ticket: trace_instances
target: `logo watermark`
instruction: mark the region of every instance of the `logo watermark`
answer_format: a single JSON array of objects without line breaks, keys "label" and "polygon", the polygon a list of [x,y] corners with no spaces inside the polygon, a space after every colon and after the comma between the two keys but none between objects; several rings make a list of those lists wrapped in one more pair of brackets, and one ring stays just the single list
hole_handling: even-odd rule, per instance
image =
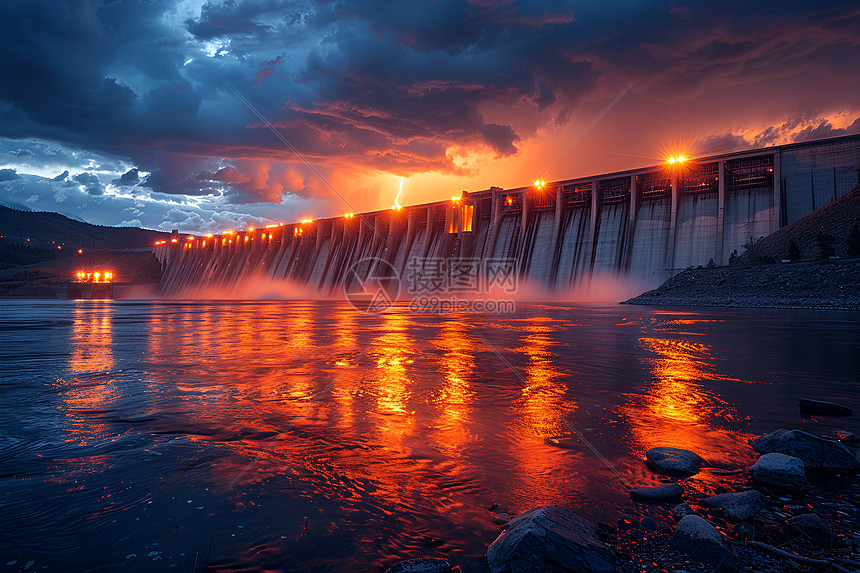
[{"label": "logo watermark", "polygon": [[373,313],[383,311],[395,304],[404,286],[409,310],[416,313],[478,312],[499,314],[512,313],[516,310],[515,301],[507,296],[517,292],[518,266],[515,258],[419,258],[415,257],[407,261],[405,268],[405,280],[402,281],[395,267],[383,259],[369,258],[360,260],[349,268],[343,281],[346,298],[354,308],[363,312]]}]

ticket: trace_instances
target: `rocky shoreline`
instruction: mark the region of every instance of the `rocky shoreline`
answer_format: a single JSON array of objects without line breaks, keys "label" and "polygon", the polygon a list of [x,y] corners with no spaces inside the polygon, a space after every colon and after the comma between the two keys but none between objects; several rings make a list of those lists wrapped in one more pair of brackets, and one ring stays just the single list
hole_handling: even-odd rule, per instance
[{"label": "rocky shoreline", "polygon": [[[508,520],[508,516],[494,515],[502,530],[485,552],[485,569],[488,573],[561,572],[695,572],[860,571],[860,531],[856,531],[857,509],[856,488],[828,501],[809,494],[821,480],[846,479],[855,485],[860,467],[856,451],[860,440],[851,432],[841,432],[831,439],[795,429],[779,429],[750,441],[750,446],[759,456],[744,482],[726,484],[726,491],[706,496],[685,488],[685,480],[710,466],[705,456],[678,448],[657,446],[649,450],[643,463],[663,482],[660,486],[630,489],[631,503],[663,507],[668,517],[662,522],[646,516],[637,523],[621,519],[616,524],[594,523],[556,504],[535,508]],[[444,558],[420,558],[397,562],[386,573],[450,573],[462,571],[454,562]],[[839,405],[804,399],[802,409],[815,408],[830,410]]]},{"label": "rocky shoreline", "polygon": [[668,280],[660,287],[623,302],[622,304],[665,306],[730,307],[841,310],[860,311],[860,259],[837,259],[811,262],[762,264],[743,267],[725,267],[692,269],[684,271]]}]

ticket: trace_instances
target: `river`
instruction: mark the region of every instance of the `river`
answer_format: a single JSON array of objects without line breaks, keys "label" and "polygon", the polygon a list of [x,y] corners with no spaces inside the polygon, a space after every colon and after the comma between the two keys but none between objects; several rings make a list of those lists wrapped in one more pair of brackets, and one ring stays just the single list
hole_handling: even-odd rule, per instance
[{"label": "river", "polygon": [[[726,483],[742,481],[755,457],[746,440],[783,426],[822,433],[858,428],[855,419],[809,418],[797,412],[798,398],[808,396],[859,407],[860,332],[857,313],[721,309],[662,309],[626,306],[519,304],[514,314],[420,314],[398,305],[380,314],[365,314],[339,302],[248,302],[3,301],[0,311],[0,571],[195,571],[206,561],[213,571],[383,571],[400,558],[448,556],[468,571],[481,571],[482,554],[499,532],[493,513],[516,514],[541,504],[557,503],[593,520],[612,522],[648,515],[667,520],[669,509],[632,505],[624,487],[659,483],[642,461],[647,448],[664,445],[693,449],[715,466],[686,481],[688,489],[698,495],[726,490]],[[846,484],[837,480],[813,487],[845,492]]]}]

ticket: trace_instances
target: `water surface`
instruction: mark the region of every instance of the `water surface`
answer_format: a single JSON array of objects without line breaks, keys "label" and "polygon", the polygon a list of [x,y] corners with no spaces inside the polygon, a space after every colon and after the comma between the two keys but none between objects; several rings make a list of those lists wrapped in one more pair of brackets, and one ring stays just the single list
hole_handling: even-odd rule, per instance
[{"label": "water surface", "polygon": [[[633,506],[624,485],[654,485],[659,481],[641,462],[648,447],[667,445],[693,449],[716,465],[687,481],[693,496],[727,489],[727,484],[743,481],[754,456],[746,440],[779,427],[799,427],[818,432],[857,428],[852,420],[801,417],[795,406],[802,395],[858,406],[856,372],[860,371],[860,332],[857,313],[733,310],[667,310],[622,306],[520,305],[515,315],[450,314],[442,316],[410,313],[405,307],[370,316],[334,302],[232,302],[0,301],[0,570],[70,570],[109,571],[191,570],[205,560],[213,570],[382,571],[400,558],[449,555],[467,571],[480,571],[482,554],[499,532],[488,506],[512,515],[546,503],[559,503],[591,519],[613,522],[649,511],[659,519],[666,509]],[[845,491],[845,482],[815,486]]]}]

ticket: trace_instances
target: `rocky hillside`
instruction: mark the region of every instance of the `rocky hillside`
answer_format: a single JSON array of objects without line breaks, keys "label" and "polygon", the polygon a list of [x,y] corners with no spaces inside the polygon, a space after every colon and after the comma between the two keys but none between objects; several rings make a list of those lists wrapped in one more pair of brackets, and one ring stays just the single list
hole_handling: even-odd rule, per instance
[{"label": "rocky hillside", "polygon": [[[820,239],[824,241],[833,250],[829,255],[840,257],[860,256],[860,253],[849,253],[848,238],[854,226],[860,227],[860,186],[842,197],[766,237],[758,242],[748,251],[740,255],[737,264],[753,264],[759,262],[777,262],[784,259],[810,261],[822,258]],[[792,240],[796,244],[797,250],[794,255],[790,252]]]},{"label": "rocky hillside", "polygon": [[781,263],[756,265],[743,267],[737,266],[683,271],[656,289],[622,303],[667,306],[685,306],[794,308],[860,310],[860,259],[845,259],[785,264]]}]

